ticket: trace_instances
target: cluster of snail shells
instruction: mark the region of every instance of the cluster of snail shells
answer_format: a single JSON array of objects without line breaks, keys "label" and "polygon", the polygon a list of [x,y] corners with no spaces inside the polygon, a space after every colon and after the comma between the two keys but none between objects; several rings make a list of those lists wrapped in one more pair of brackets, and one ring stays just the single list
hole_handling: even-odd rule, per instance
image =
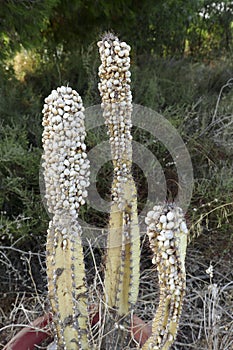
[{"label": "cluster of snail shells", "polygon": [[102,100],[102,105],[105,123],[108,127],[108,134],[113,158],[114,172],[113,200],[118,201],[123,190],[124,183],[126,182],[131,171],[132,155],[132,143],[131,129],[132,125],[131,121],[132,105],[132,96],[130,88],[131,77],[130,68],[130,59],[129,55],[131,47],[124,42],[120,42],[118,38],[111,34],[107,34],[98,44],[101,61],[102,63],[99,68],[99,72],[100,82],[98,86]]},{"label": "cluster of snail shells", "polygon": [[129,107],[131,107],[132,97],[130,86],[131,79],[130,78],[131,74],[129,70],[130,66],[130,59],[129,55],[131,47],[124,42],[120,42],[118,38],[110,34],[111,35],[106,34],[104,38],[97,43],[99,50],[101,60],[101,64],[99,68],[99,76],[101,80],[98,86],[102,100],[102,104],[117,103],[121,103],[121,106],[124,107],[128,104]]},{"label": "cluster of snail shells", "polygon": [[[180,267],[181,269],[183,264],[181,255],[180,238],[183,235],[187,236],[188,231],[182,209],[173,204],[168,204],[163,206],[154,206],[152,210],[148,212],[144,222],[147,224],[147,234],[149,238],[150,245],[155,254],[152,260],[152,262],[158,266],[158,270],[162,271],[159,277],[161,281],[165,280],[168,276],[166,276],[166,272],[175,272],[178,268],[177,264],[182,264]],[[175,283],[171,274],[170,289],[175,289]]]},{"label": "cluster of snail shells", "polygon": [[70,87],[61,86],[51,92],[51,93],[45,100],[43,111],[43,123],[44,129],[42,138],[44,153],[42,157],[42,166],[44,170],[45,194],[48,210],[52,214],[60,215],[64,213],[69,216],[75,218],[78,216],[79,207],[84,204],[87,196],[87,186],[89,186],[89,161],[87,158],[85,140],[86,132],[85,132],[83,107],[82,100],[78,93]]}]

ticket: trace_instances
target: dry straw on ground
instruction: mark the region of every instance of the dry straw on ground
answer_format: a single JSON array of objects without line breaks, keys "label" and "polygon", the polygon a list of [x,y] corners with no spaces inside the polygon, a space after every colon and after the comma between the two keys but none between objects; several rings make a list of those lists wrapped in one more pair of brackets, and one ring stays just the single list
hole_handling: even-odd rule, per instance
[{"label": "dry straw on ground", "polygon": [[[219,247],[214,243],[210,246],[205,246],[205,237],[201,237],[188,247],[186,263],[187,275],[187,285],[185,301],[177,339],[172,348],[174,350],[194,349],[199,350],[230,350],[233,346],[233,281],[230,251],[227,247],[219,252]],[[48,310],[45,281],[44,261],[45,257],[43,253],[32,254],[12,247],[1,246],[1,287],[0,324],[0,349],[23,327],[27,326],[36,318]],[[141,269],[139,298],[136,307],[135,314],[147,322],[152,319],[157,306],[158,292],[156,269],[151,263],[148,257],[149,248],[147,238],[143,238],[142,245]],[[90,286],[89,291],[89,301],[100,305],[96,308],[101,312],[101,291],[103,287],[103,264],[99,253],[105,253],[90,246],[86,250],[86,261],[89,267],[88,274]],[[102,327],[97,325],[93,331],[92,336],[95,341],[96,349],[100,349],[100,339],[104,336]],[[41,275],[35,274],[35,265],[40,266]],[[37,348],[46,349],[48,344],[44,343],[44,345]],[[17,263],[19,255],[22,264]],[[211,253],[212,261],[208,258]],[[4,269],[7,274],[2,274]]]}]

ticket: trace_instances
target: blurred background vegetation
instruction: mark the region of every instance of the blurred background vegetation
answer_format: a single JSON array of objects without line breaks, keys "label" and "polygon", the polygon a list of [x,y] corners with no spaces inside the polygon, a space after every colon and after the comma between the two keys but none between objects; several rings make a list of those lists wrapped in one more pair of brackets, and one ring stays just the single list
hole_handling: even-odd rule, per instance
[{"label": "blurred background vegetation", "polygon": [[[134,102],[151,108],[164,115],[177,129],[183,138],[192,158],[195,180],[193,197],[187,215],[194,245],[198,242],[207,260],[222,259],[228,264],[232,263],[230,251],[233,240],[233,169],[232,164],[233,152],[233,2],[228,0],[219,1],[203,0],[122,0],[114,1],[98,0],[94,1],[71,0],[21,0],[0,0],[0,194],[1,284],[2,292],[10,292],[30,290],[31,286],[22,272],[26,261],[20,261],[20,251],[36,253],[44,251],[48,218],[41,199],[39,185],[39,170],[42,151],[41,140],[42,128],[41,124],[43,100],[57,86],[68,84],[78,91],[83,99],[85,107],[100,103],[97,86],[99,58],[96,43],[105,31],[112,30],[132,47],[131,56],[132,86]],[[177,174],[166,149],[154,141],[150,135],[134,130],[134,138],[139,141],[146,139],[147,147],[155,153],[163,167],[168,184],[174,184]],[[135,167],[135,178],[138,184],[139,209],[143,207],[147,193],[146,183],[142,173]],[[101,171],[97,185],[101,195],[105,197],[112,166],[108,163]],[[39,265],[35,262],[32,266],[37,286],[43,293],[45,288]],[[89,149],[98,142],[98,134],[88,133],[87,142]],[[103,224],[97,213],[89,211],[89,220]]]}]

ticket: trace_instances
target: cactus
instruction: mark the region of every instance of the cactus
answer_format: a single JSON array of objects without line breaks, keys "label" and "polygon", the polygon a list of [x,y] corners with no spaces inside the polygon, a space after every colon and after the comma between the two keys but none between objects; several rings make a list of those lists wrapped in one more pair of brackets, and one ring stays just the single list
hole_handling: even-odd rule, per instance
[{"label": "cactus", "polygon": [[130,60],[129,55],[130,47],[124,42],[120,42],[118,38],[111,34],[106,34],[98,44],[102,64],[99,68],[99,76],[100,78],[99,89],[102,100],[103,115],[107,126],[111,149],[114,170],[112,188],[112,196],[113,202],[110,213],[109,232],[107,248],[107,257],[105,279],[106,302],[109,306],[117,308],[120,317],[128,313],[136,302],[138,292],[139,278],[140,237],[139,233],[137,211],[137,200],[136,187],[132,175],[131,167],[132,165],[132,147],[131,143],[132,137],[130,132],[131,126],[132,98],[130,87]]},{"label": "cactus", "polygon": [[[43,145],[44,149],[43,162],[47,207],[52,217],[49,225],[46,250],[47,256],[48,294],[52,311],[58,349],[70,350],[94,348],[90,339],[91,329],[88,313],[88,300],[82,242],[82,229],[78,221],[79,207],[83,205],[88,194],[86,188],[89,184],[89,162],[87,158],[85,141],[84,110],[81,98],[76,91],[63,86],[53,91],[45,100],[43,112]],[[112,200],[109,223],[103,299],[107,311],[105,321],[105,339],[100,347],[110,349],[113,343],[115,349],[125,348],[132,334],[127,330],[130,325],[132,312],[137,301],[139,285],[140,249],[140,235],[138,222],[136,186],[132,174],[132,139],[131,132],[132,96],[130,88],[130,47],[111,33],[107,33],[98,44],[101,61],[99,69],[100,82],[98,86],[102,100],[101,106],[108,131],[113,165]],[[185,287],[185,256],[187,240],[187,229],[181,208],[172,203],[155,207],[147,213],[146,221],[150,246],[154,253],[153,263],[157,265],[159,279],[160,297],[158,308],[153,323],[151,336],[141,349],[169,349],[175,338],[181,313]]]},{"label": "cactus", "polygon": [[187,234],[188,232],[184,217],[181,209],[174,204],[168,204],[163,206],[155,206],[152,210],[148,212],[145,221],[148,227],[147,232],[150,242],[150,246],[154,253],[152,262],[157,265],[160,293],[159,304],[152,325],[152,335],[143,346],[143,350],[152,349],[160,349],[167,350],[173,344],[177,331],[182,308],[182,304],[185,290],[185,283],[186,279],[184,262],[185,258],[187,242]]},{"label": "cactus", "polygon": [[87,193],[86,188],[89,184],[89,163],[85,152],[86,146],[84,142],[85,136],[84,118],[82,101],[77,92],[68,87],[62,87],[55,90],[45,99],[43,112],[44,116],[43,121],[44,130],[43,135],[43,144],[44,150],[43,163],[46,192],[45,197],[47,201],[48,210],[53,217],[49,225],[47,241],[47,261],[48,291],[56,329],[58,347],[62,349],[88,349],[88,327],[87,294],[81,237],[82,231],[77,219],[80,205],[84,204]]}]

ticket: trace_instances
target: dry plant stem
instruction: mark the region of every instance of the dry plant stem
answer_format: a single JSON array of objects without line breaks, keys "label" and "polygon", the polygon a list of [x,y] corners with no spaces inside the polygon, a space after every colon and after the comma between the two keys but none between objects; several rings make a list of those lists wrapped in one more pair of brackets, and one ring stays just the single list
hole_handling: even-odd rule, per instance
[{"label": "dry plant stem", "polygon": [[153,263],[157,264],[160,291],[159,304],[152,325],[152,335],[147,341],[142,348],[144,350],[152,349],[161,350],[168,350],[173,343],[175,339],[179,324],[179,320],[182,312],[182,305],[185,292],[186,277],[185,268],[185,260],[187,241],[187,236],[188,230],[181,209],[172,204],[163,206],[155,206],[152,211],[148,212],[146,220],[148,227],[147,233],[150,241],[150,246],[154,253]]},{"label": "dry plant stem", "polygon": [[109,234],[107,244],[107,252],[105,281],[106,301],[109,307],[115,307],[119,316],[126,315],[131,309],[132,305],[136,303],[138,293],[139,281],[139,272],[140,244],[137,211],[137,197],[135,184],[131,174],[132,156],[132,137],[130,133],[131,125],[132,97],[130,89],[130,71],[129,73],[130,61],[129,55],[130,47],[124,42],[120,42],[119,39],[112,34],[108,32],[98,44],[102,64],[99,68],[99,76],[100,78],[99,89],[102,101],[103,114],[105,118],[109,136],[114,170],[114,178],[112,186],[112,193],[113,203],[111,209],[109,225]]}]

